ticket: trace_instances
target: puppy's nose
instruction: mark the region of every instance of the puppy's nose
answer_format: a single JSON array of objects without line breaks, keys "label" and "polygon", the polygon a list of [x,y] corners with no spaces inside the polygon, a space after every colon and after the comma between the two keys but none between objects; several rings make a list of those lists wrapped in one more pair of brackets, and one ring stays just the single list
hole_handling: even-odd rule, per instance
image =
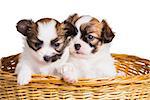
[{"label": "puppy's nose", "polygon": [[80,50],[81,46],[80,44],[75,44],[74,46],[76,50]]},{"label": "puppy's nose", "polygon": [[50,61],[51,57],[46,55],[42,58],[47,62]]}]

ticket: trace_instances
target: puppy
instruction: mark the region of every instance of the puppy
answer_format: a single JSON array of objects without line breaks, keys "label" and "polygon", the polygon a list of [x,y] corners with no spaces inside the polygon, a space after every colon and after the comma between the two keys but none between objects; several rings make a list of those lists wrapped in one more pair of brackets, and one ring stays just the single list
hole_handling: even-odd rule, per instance
[{"label": "puppy", "polygon": [[[62,23],[60,23],[54,19],[50,18],[44,18],[39,20],[36,22],[31,21],[33,20],[27,20],[25,19],[18,22],[16,27],[18,32],[20,32],[24,37],[24,44],[25,46],[23,51],[20,56],[19,61],[19,62],[16,67],[15,73],[18,75],[17,78],[18,84],[23,85],[27,84],[30,82],[32,74],[36,74],[55,75],[60,76],[60,72],[58,72],[60,67],[64,65],[67,60],[69,56],[69,47],[67,47],[68,44],[70,40],[72,34],[74,33],[72,29],[73,25],[66,23],[60,24]],[[65,35],[64,32],[70,34]],[[63,27],[66,26],[68,27]]]},{"label": "puppy", "polygon": [[70,83],[74,83],[75,82],[80,78],[98,78],[109,77],[113,77],[116,75],[116,71],[112,57],[109,51],[110,46],[111,42],[115,36],[111,29],[105,20],[102,20],[101,22],[95,18],[90,16],[80,16],[80,17],[76,14],[75,14],[71,16],[65,21],[73,24],[76,28],[76,33],[74,33],[74,36],[71,42],[69,47],[70,49],[70,56],[68,61],[64,67],[63,68],[63,76],[64,80]]}]

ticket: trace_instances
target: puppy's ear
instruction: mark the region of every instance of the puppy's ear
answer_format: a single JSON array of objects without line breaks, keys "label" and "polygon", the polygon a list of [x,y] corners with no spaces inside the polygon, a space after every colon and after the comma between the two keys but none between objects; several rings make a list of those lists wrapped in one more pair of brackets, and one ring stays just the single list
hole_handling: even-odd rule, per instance
[{"label": "puppy's ear", "polygon": [[112,41],[115,36],[113,32],[105,20],[102,20],[102,35],[101,36],[102,40],[104,43],[108,43]]},{"label": "puppy's ear", "polygon": [[27,31],[30,27],[31,28],[32,25],[35,24],[32,20],[28,20],[24,19],[25,20],[21,20],[17,23],[16,27],[18,32],[19,32],[25,36],[29,35],[28,34]]},{"label": "puppy's ear", "polygon": [[78,30],[77,29],[72,23],[66,21],[62,24],[64,24],[64,27],[65,33],[64,33],[66,37],[70,37],[69,36],[73,38],[76,34],[77,35]]},{"label": "puppy's ear", "polygon": [[74,25],[76,21],[79,17],[77,13],[74,14],[69,16],[65,21],[70,23]]}]

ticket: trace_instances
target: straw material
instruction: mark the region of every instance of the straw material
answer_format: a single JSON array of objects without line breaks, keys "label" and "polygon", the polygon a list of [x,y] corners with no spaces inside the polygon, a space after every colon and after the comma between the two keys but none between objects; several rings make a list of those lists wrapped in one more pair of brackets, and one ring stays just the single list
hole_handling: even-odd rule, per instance
[{"label": "straw material", "polygon": [[106,100],[111,99],[116,100],[125,100],[123,99],[132,100],[150,100],[150,60],[143,59],[135,56],[133,56],[122,54],[112,54],[113,58],[115,59],[115,63],[117,71],[120,73],[120,72],[124,73],[125,76],[118,76],[114,78],[92,79],[80,79],[79,82],[78,82],[74,84],[70,84],[66,83],[58,77],[52,76],[33,75],[32,81],[27,85],[21,86],[17,85],[16,75],[13,73],[15,69],[15,67],[18,61],[19,54],[15,55],[13,55],[9,57],[5,57],[1,59],[1,63],[0,78],[0,100],[9,100],[7,99],[16,100],[20,100],[24,99],[33,100],[46,100],[46,99],[50,100],[69,99],[67,100],[86,99],[93,99]]}]

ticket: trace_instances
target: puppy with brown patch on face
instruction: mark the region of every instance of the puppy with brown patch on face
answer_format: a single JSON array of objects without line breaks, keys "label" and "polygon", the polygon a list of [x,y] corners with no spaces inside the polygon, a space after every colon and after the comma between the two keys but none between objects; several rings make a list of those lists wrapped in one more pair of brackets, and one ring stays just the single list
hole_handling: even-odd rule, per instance
[{"label": "puppy with brown patch on face", "polygon": [[[60,73],[58,69],[66,62],[69,56],[69,49],[68,44],[70,40],[72,34],[75,33],[73,29],[73,25],[64,25],[69,23],[60,23],[54,19],[50,18],[44,18],[39,20],[36,22],[31,21],[33,20],[29,20],[23,19],[25,20],[20,20],[17,24],[17,31],[24,35],[24,45],[25,45],[24,49],[19,58],[19,62],[16,67],[15,73],[17,74],[17,78],[18,84],[23,85],[27,84],[30,82],[32,74],[36,74],[55,75],[60,76]],[[70,34],[65,35],[64,32]],[[66,26],[68,27],[63,27]]]},{"label": "puppy with brown patch on face", "polygon": [[109,50],[111,42],[115,36],[111,29],[105,20],[102,20],[101,22],[95,18],[90,16],[80,16],[79,18],[78,14],[75,14],[71,16],[65,21],[73,24],[76,28],[77,30],[75,34],[74,32],[74,36],[73,39],[72,39],[69,47],[70,51],[70,56],[68,61],[64,67],[63,68],[63,76],[64,80],[70,83],[74,83],[75,82],[80,78],[97,78],[112,77],[116,76],[116,71],[112,57]]}]

